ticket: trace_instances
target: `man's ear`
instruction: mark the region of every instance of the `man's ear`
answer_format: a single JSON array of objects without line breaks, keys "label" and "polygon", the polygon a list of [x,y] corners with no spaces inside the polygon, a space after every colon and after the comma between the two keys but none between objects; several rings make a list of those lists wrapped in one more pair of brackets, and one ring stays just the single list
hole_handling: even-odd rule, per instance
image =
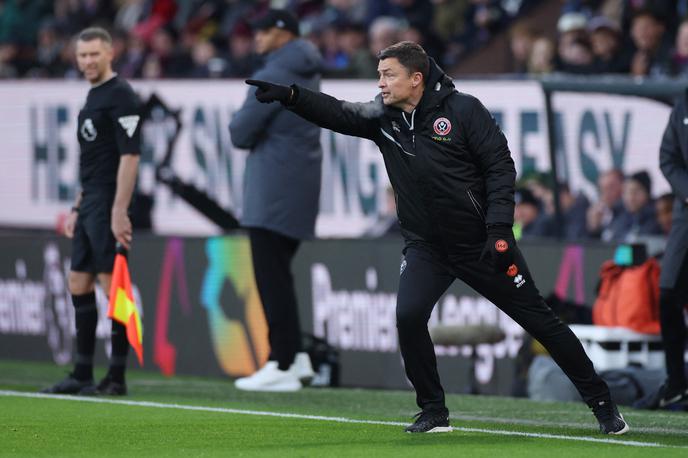
[{"label": "man's ear", "polygon": [[423,77],[421,72],[414,72],[412,76],[412,85],[414,88],[419,86],[423,84]]}]

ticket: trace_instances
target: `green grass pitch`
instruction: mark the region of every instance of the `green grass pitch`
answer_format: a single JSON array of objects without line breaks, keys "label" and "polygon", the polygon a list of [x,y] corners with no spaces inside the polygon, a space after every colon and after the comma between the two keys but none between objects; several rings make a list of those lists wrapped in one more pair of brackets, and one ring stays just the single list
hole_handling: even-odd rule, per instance
[{"label": "green grass pitch", "polygon": [[413,392],[348,389],[307,389],[291,394],[246,393],[235,390],[230,380],[179,376],[168,379],[158,375],[132,370],[127,378],[131,395],[123,398],[99,397],[42,396],[33,394],[65,375],[65,369],[46,364],[0,361],[0,456],[242,456],[317,457],[344,456],[402,457],[449,456],[474,457],[637,457],[688,457],[688,412],[650,412],[621,409],[631,428],[631,433],[617,438],[599,435],[594,417],[582,403],[543,403],[503,397],[448,395],[447,400],[454,432],[449,433],[412,435],[402,432],[416,410]]}]

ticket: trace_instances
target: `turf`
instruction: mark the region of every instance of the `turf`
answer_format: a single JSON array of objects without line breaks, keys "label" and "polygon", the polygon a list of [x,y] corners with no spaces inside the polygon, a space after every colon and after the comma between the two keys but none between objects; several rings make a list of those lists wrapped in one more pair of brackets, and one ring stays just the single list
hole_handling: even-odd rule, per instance
[{"label": "turf", "polygon": [[[307,389],[291,394],[246,393],[235,390],[229,380],[191,377],[166,378],[152,373],[131,371],[128,381],[131,394],[125,398],[95,398],[95,402],[73,398],[24,397],[10,392],[32,393],[64,376],[65,370],[48,364],[0,361],[0,451],[0,456],[287,456],[454,456],[485,457],[584,456],[604,457],[665,456],[688,456],[688,412],[644,412],[626,408],[621,409],[633,430],[630,434],[614,439],[597,434],[594,418],[582,403],[543,403],[501,397],[449,395],[447,399],[453,426],[458,429],[451,433],[423,435],[403,434],[403,426],[416,411],[412,392],[341,389]],[[285,417],[258,415],[262,413],[298,414],[302,417]],[[342,422],[342,418],[361,422]],[[607,440],[611,442],[593,442],[589,440]]]}]

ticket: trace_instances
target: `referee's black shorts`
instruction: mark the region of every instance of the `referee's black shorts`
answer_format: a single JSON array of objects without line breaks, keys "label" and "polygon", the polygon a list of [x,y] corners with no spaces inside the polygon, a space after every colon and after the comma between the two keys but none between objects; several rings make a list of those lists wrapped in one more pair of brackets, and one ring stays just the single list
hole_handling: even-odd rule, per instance
[{"label": "referee's black shorts", "polygon": [[114,200],[114,193],[110,191],[96,190],[98,191],[84,191],[79,208],[79,212],[72,241],[71,270],[76,272],[103,273],[111,273],[114,265],[116,242],[111,229],[111,211]]}]

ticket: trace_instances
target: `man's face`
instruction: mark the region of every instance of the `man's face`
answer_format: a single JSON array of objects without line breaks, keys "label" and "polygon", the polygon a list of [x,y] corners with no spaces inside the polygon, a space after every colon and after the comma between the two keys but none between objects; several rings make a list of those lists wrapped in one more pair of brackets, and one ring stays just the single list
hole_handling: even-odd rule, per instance
[{"label": "man's face", "polygon": [[98,38],[88,41],[77,40],[76,53],[78,67],[88,81],[93,84],[97,83],[102,81],[110,70],[113,57],[112,47],[107,43]]},{"label": "man's face", "polygon": [[390,106],[400,106],[407,102],[419,84],[422,84],[422,77],[420,72],[416,72],[412,73],[406,68],[400,64],[397,58],[388,58],[379,61],[378,68],[378,76],[379,74],[378,86],[381,90],[382,99],[384,104]]},{"label": "man's face", "polygon": [[258,54],[263,55],[269,53],[278,47],[278,36],[281,30],[275,27],[263,30],[256,30],[254,39],[255,41],[255,50]]},{"label": "man's face", "polygon": [[643,15],[638,17],[633,21],[631,29],[631,36],[637,48],[642,51],[652,52],[660,43],[664,32],[664,26],[649,15]]},{"label": "man's face", "polygon": [[623,183],[617,174],[610,172],[601,175],[598,181],[599,192],[600,194],[600,199],[608,208],[612,208],[621,197],[623,192]]},{"label": "man's face", "polygon": [[640,183],[632,179],[628,179],[624,182],[623,189],[623,199],[624,205],[627,211],[634,214],[641,210],[649,201],[649,197],[647,193]]},{"label": "man's face", "polygon": [[618,37],[614,31],[605,28],[601,28],[591,33],[590,38],[593,54],[597,56],[611,57],[618,47],[619,43]]}]

